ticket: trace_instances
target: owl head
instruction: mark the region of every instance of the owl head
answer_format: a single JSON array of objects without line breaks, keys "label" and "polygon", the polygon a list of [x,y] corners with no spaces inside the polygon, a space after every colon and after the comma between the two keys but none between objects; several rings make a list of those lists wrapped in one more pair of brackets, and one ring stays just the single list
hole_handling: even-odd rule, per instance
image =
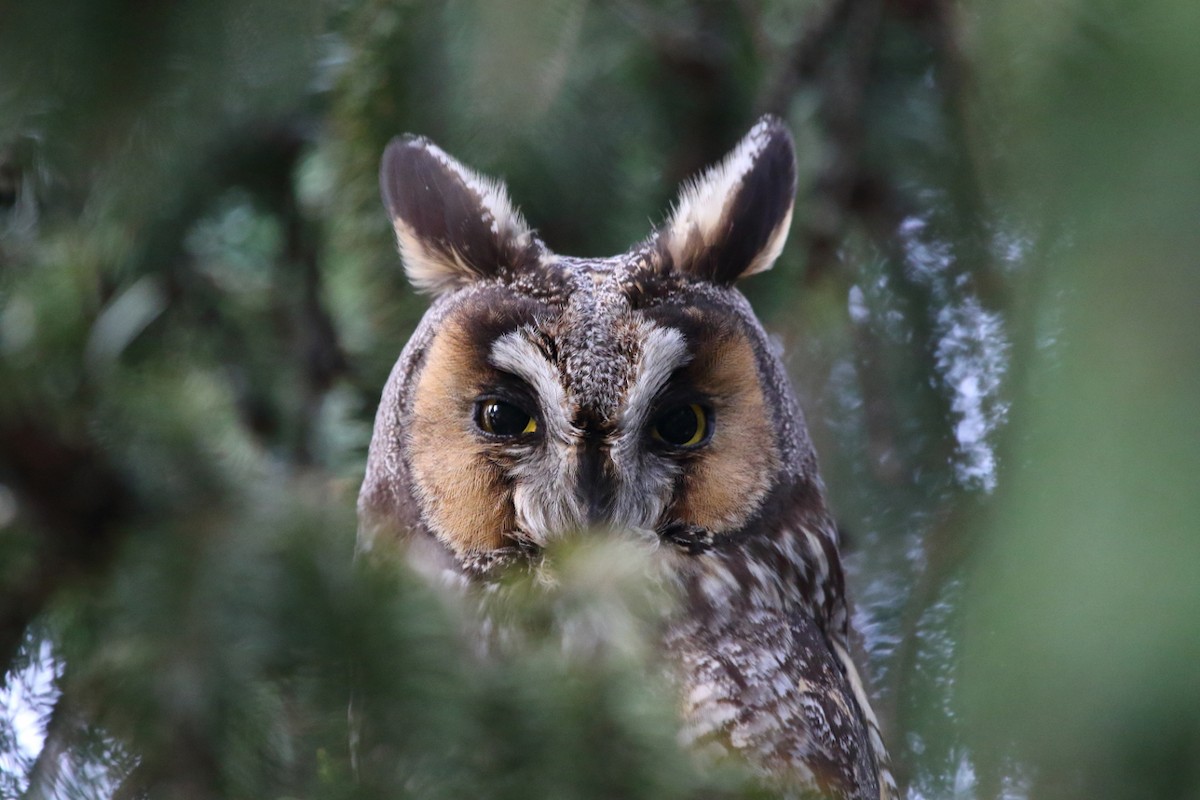
[{"label": "owl head", "polygon": [[820,498],[812,451],[781,362],[735,282],[770,268],[783,248],[792,215],[796,175],[792,138],[779,119],[764,116],[720,163],[683,186],[667,222],[623,255],[592,260],[553,253],[511,204],[504,185],[468,169],[427,139],[405,135],[390,142],[381,165],[382,192],[408,278],[417,289],[434,295],[433,303],[394,366],[379,407],[360,504],[360,540],[367,548],[386,536],[437,542],[466,570],[483,569],[501,555],[533,552],[573,530],[620,529],[696,554],[744,540],[796,505],[797,497]]}]

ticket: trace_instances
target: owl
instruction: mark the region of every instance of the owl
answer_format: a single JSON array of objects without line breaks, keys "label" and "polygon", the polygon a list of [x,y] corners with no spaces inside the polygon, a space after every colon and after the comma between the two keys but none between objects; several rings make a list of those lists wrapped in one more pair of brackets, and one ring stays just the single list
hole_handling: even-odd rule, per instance
[{"label": "owl", "polygon": [[888,798],[895,792],[880,731],[849,648],[850,621],[836,534],[804,421],[778,354],[735,282],[770,268],[783,248],[792,216],[797,169],[791,136],[779,118],[763,117],[720,163],[683,186],[668,221],[623,255],[582,259],[553,253],[515,210],[502,183],[479,175],[423,137],[404,136],[389,144],[380,167],[382,192],[408,279],[435,298],[389,375],[378,411],[359,503],[361,547],[399,540],[469,581],[484,581],[501,566],[530,559],[559,536],[602,528],[657,542],[684,600],[665,632],[664,648],[680,676],[683,738],[697,747],[735,751],[788,786],[841,798]]}]

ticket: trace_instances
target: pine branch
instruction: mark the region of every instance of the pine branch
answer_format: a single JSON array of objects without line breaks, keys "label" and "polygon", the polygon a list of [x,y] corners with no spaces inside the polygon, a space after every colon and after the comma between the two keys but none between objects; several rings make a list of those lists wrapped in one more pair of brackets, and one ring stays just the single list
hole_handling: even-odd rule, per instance
[{"label": "pine branch", "polygon": [[78,434],[71,436],[25,414],[18,413],[0,421],[0,472],[15,490],[21,509],[27,509],[35,541],[33,567],[21,578],[0,589],[0,666],[8,671],[28,627],[54,595],[66,585],[90,579],[104,570],[115,550],[123,523],[132,516],[135,506],[133,490],[95,444]]}]

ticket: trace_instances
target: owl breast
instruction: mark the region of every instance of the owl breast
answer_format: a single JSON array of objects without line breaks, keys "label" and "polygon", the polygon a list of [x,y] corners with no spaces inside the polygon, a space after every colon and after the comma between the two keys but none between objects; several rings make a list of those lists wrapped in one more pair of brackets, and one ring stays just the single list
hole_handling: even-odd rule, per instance
[{"label": "owl breast", "polygon": [[796,171],[790,136],[778,120],[764,117],[722,163],[685,187],[669,221],[625,254],[602,260],[554,255],[525,225],[500,184],[473,173],[424,138],[397,139],[386,152],[380,179],[406,269],[414,285],[437,296],[397,362],[381,400],[360,500],[360,536],[366,549],[391,541],[435,550],[468,579],[485,580],[502,564],[534,557],[555,539],[605,528],[660,544],[686,602],[664,642],[680,673],[684,735],[700,749],[740,753],[787,786],[816,788],[839,797],[884,798],[893,790],[877,725],[848,649],[849,622],[835,532],[826,510],[813,452],[781,362],[734,281],[770,267],[783,246],[791,216]]}]

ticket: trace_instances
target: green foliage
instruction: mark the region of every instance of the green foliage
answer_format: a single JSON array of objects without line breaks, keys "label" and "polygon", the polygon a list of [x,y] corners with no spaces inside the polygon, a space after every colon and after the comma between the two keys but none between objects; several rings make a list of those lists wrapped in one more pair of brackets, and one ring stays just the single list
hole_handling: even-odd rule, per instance
[{"label": "green foliage", "polygon": [[1197,797],[1197,521],[1197,229],[1200,16],[1189,0],[970,3],[819,0],[620,2],[381,1],[130,4],[122,2],[8,3],[0,27],[0,660],[7,679],[0,721],[0,796],[735,797],[759,791],[740,772],[702,769],[676,747],[671,697],[652,643],[665,598],[628,551],[590,548],[557,555],[559,581],[516,575],[490,610],[510,633],[487,659],[475,644],[476,611],[394,564],[355,562],[353,505],[380,387],[426,303],[406,286],[377,196],[378,155],[396,133],[424,133],[479,170],[504,177],[529,220],[556,251],[597,256],[622,250],[664,216],[676,184],[722,154],[761,111],[784,115],[799,143],[800,189],[791,240],[777,267],[744,288],[786,347],[847,544],[870,668],[900,775],[917,796]]},{"label": "green foliage", "polygon": [[1195,399],[1200,391],[1200,332],[1195,323],[1200,276],[1195,267],[1200,235],[1192,212],[1200,195],[1200,144],[1193,134],[1199,118],[1200,57],[1186,33],[1200,23],[1200,9],[1187,2],[1152,3],[1061,4],[1053,21],[1032,40],[1014,31],[1020,9],[984,12],[990,34],[979,45],[986,55],[1020,46],[1023,61],[1008,86],[990,86],[989,105],[1014,116],[1013,137],[1023,158],[1010,166],[1013,206],[1032,216],[1053,207],[1071,245],[1038,255],[1030,315],[1054,336],[1054,348],[1031,348],[1026,369],[1027,397],[1011,447],[1012,474],[984,530],[986,537],[974,564],[966,671],[987,741],[1009,740],[1070,797],[1200,797],[1196,757],[1200,696],[1194,668],[1200,653],[1200,584],[1194,577],[1200,558],[1200,497],[1194,488],[1200,457]]}]

